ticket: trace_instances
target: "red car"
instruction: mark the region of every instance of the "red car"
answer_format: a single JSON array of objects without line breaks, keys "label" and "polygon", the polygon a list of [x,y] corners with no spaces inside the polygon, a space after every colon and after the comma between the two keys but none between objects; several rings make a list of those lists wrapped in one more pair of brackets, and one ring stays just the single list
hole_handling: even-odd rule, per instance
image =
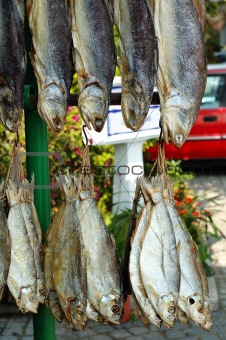
[{"label": "red car", "polygon": [[[170,144],[165,146],[166,155],[167,159],[179,159],[183,160],[204,159],[226,159],[226,63],[220,64],[208,65],[208,71],[207,84],[199,112],[198,118],[191,131],[187,140],[181,148],[177,148]],[[150,154],[149,160],[155,160],[157,156],[157,146],[147,150]]]}]

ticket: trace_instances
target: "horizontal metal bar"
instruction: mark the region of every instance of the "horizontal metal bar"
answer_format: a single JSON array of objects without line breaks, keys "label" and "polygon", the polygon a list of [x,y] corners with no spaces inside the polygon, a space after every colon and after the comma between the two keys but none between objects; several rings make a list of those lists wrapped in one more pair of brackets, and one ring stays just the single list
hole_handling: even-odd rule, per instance
[{"label": "horizontal metal bar", "polygon": [[[110,104],[113,105],[121,105],[121,93],[112,93],[111,96],[111,100]],[[69,100],[68,105],[71,106],[78,106],[78,99],[79,95],[75,94],[71,94],[69,97]],[[30,103],[33,108],[34,108],[37,106],[38,96],[34,94],[30,94]],[[157,92],[155,92],[154,91],[153,96],[151,103],[153,105],[158,104],[160,103],[159,98],[159,96]]]}]

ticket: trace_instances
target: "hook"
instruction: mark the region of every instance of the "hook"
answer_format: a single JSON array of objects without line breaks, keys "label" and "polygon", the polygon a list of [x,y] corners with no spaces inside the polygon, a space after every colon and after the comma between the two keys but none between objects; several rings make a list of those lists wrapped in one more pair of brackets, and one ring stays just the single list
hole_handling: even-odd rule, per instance
[{"label": "hook", "polygon": [[163,146],[164,140],[162,137],[163,135],[163,130],[161,121],[159,121],[160,132],[159,139],[159,145]]},{"label": "hook", "polygon": [[16,137],[14,143],[15,141],[15,146],[17,147],[19,143],[19,134],[17,130],[16,135]]},{"label": "hook", "polygon": [[83,133],[85,137],[86,141],[85,145],[83,141],[82,141],[84,148],[86,144],[87,146],[88,144],[88,139],[85,129],[87,126],[85,125],[84,124],[82,128],[83,132]]}]

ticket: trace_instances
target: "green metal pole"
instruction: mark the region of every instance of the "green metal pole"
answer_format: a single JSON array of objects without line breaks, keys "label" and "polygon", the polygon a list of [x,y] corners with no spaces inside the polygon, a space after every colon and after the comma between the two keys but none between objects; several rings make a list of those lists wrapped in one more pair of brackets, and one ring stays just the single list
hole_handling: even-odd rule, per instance
[{"label": "green metal pole", "polygon": [[[28,178],[31,178],[31,174],[34,173],[35,179],[34,201],[41,226],[44,241],[46,232],[51,222],[50,208],[51,200],[50,202],[49,173],[48,146],[48,140],[47,127],[40,117],[36,108],[29,108],[29,85],[36,85],[35,77],[29,60],[29,55],[27,55],[28,64],[27,68],[25,92],[26,96],[25,103],[25,134],[27,158],[27,170]],[[45,305],[39,305],[38,314],[33,316],[34,340],[55,340],[55,330],[54,319],[49,310]],[[29,54],[31,46],[31,37],[27,21],[26,19],[25,26],[26,49]]]}]

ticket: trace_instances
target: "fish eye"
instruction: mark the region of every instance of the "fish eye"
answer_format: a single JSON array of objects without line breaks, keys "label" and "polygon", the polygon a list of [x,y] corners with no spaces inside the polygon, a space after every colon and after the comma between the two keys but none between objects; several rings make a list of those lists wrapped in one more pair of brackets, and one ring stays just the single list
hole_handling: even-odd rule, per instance
[{"label": "fish eye", "polygon": [[194,304],[195,302],[196,301],[192,298],[189,298],[189,301],[190,305]]},{"label": "fish eye", "polygon": [[175,313],[175,309],[172,305],[171,308],[170,306],[168,310],[169,312],[171,314]]},{"label": "fish eye", "polygon": [[115,305],[113,305],[111,309],[113,313],[119,313],[120,309],[119,306]]}]

